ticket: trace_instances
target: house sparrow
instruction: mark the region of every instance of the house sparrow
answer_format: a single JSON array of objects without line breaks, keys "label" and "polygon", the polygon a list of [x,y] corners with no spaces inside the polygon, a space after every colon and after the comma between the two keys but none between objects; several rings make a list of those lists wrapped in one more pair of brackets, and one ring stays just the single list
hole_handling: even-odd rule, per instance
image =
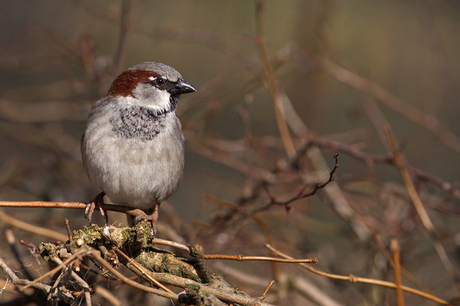
[{"label": "house sparrow", "polygon": [[145,62],[134,66],[121,73],[113,82],[107,96],[96,102],[91,109],[86,127],[81,142],[81,151],[84,168],[92,184],[103,191],[87,205],[85,215],[91,223],[91,215],[97,205],[107,222],[107,217],[100,205],[105,194],[116,204],[140,209],[146,213],[135,218],[134,222],[144,219],[151,219],[154,231],[160,203],[165,200],[175,192],[182,177],[184,166],[184,139],[180,122],[175,113],[180,94],[196,92],[195,88],[184,80],[179,72],[167,65],[157,62]]}]

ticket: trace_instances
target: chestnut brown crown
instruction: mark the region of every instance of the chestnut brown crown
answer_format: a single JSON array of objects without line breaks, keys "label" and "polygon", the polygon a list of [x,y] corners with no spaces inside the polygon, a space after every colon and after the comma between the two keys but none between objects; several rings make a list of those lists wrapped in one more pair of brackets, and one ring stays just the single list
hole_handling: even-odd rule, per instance
[{"label": "chestnut brown crown", "polygon": [[158,62],[143,62],[127,69],[118,76],[113,82],[107,96],[112,97],[120,96],[123,97],[134,97],[133,93],[136,87],[140,84],[149,84],[163,90],[167,90],[172,95],[179,95],[184,93],[195,92],[196,90],[194,87],[184,80],[179,72],[173,68],[165,64]]}]

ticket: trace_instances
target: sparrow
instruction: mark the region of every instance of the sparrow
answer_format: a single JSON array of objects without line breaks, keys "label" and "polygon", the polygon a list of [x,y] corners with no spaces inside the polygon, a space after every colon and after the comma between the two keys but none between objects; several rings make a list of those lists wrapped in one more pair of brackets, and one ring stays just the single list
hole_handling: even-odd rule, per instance
[{"label": "sparrow", "polygon": [[180,73],[168,65],[158,62],[143,62],[132,67],[121,73],[113,82],[106,97],[99,100],[92,106],[81,142],[81,154],[84,168],[91,183],[102,191],[96,198],[87,204],[85,215],[91,224],[91,217],[95,207],[99,208],[107,223],[107,216],[101,206],[106,194],[115,205],[128,206],[146,213],[134,218],[134,224],[143,219],[151,220],[154,233],[160,203],[172,195],[177,189],[182,177],[184,168],[184,138],[180,122],[175,112],[181,94],[196,92],[195,88],[183,79]]}]

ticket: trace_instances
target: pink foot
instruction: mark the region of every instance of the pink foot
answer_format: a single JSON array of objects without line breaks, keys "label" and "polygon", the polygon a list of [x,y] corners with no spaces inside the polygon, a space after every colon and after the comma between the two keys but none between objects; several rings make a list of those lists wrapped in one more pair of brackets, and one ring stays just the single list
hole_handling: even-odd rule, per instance
[{"label": "pink foot", "polygon": [[89,224],[91,224],[91,221],[93,213],[96,207],[98,208],[102,216],[104,217],[106,226],[108,223],[108,217],[106,213],[103,209],[102,206],[103,202],[103,198],[105,194],[106,193],[102,192],[96,196],[93,200],[88,203],[87,204],[85,211],[85,216],[88,220]]}]

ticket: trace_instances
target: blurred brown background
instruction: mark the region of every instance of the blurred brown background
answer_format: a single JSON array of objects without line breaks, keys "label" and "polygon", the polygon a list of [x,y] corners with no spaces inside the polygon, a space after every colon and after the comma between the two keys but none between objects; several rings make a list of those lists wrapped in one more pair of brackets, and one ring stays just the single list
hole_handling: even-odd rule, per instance
[{"label": "blurred brown background", "polygon": [[[216,222],[226,209],[202,199],[205,193],[232,203],[241,201],[254,184],[256,175],[242,165],[268,171],[287,156],[280,140],[272,101],[264,81],[256,41],[256,7],[252,1],[133,1],[125,11],[126,29],[121,24],[122,3],[118,1],[21,1],[0,2],[0,200],[19,201],[89,201],[98,193],[88,181],[82,167],[80,153],[80,138],[90,106],[106,93],[114,76],[126,68],[143,61],[159,61],[175,67],[198,90],[198,94],[182,96],[178,110],[187,138],[186,166],[184,178],[177,193],[168,200],[183,223],[194,232],[187,239],[203,244],[207,252],[253,255],[267,254],[263,231],[250,220],[241,218],[234,222]],[[371,154],[388,155],[388,146],[382,134],[382,117],[390,124],[408,164],[458,187],[460,166],[459,157],[460,74],[460,4],[456,1],[288,1],[266,1],[264,15],[266,44],[280,87],[285,91],[298,115],[313,135],[347,144],[358,144],[357,148]],[[403,266],[438,296],[446,300],[459,295],[458,289],[441,262],[408,197],[397,168],[377,162],[373,167],[342,152],[335,184],[345,191],[347,200],[372,235],[358,238],[351,224],[335,211],[323,189],[317,195],[293,203],[290,215],[276,206],[261,214],[271,230],[278,248],[297,258],[318,256],[322,269],[340,274],[392,280],[391,267],[373,237],[377,234],[386,246],[391,236],[400,239]],[[459,198],[431,183],[416,179],[416,186],[454,266],[458,268],[460,255]],[[309,278],[334,298],[347,305],[394,305],[394,291],[368,285],[333,282],[322,278],[309,276],[294,265],[281,265],[284,272]],[[73,229],[87,224],[82,211],[31,209],[4,209],[13,217],[65,233],[64,218],[68,218]],[[446,128],[438,133],[431,121],[414,121],[412,112],[394,110],[374,95],[350,86],[347,71],[374,82],[407,106],[425,113],[425,118],[435,118]],[[317,180],[314,175],[302,180],[274,181],[268,187],[272,195],[282,199],[290,199],[307,183]],[[274,275],[269,264],[239,263],[231,266],[270,280]],[[274,301],[279,304],[307,305],[311,302],[301,296],[289,295]],[[262,190],[250,204],[258,207],[268,202]],[[332,169],[334,149],[324,149],[323,157]],[[264,291],[233,280],[242,289],[256,295]],[[432,305],[427,300],[406,295],[412,305]],[[111,221],[124,222],[124,216],[110,214]],[[338,66],[331,70],[325,69],[323,59]],[[160,212],[160,220],[168,221],[171,215]],[[313,171],[314,161],[309,160],[305,169]],[[26,233],[17,231],[17,238],[25,239]],[[300,140],[292,133],[296,146],[300,148]],[[27,237],[39,243],[41,237]],[[1,256],[10,256],[5,248]]]}]

